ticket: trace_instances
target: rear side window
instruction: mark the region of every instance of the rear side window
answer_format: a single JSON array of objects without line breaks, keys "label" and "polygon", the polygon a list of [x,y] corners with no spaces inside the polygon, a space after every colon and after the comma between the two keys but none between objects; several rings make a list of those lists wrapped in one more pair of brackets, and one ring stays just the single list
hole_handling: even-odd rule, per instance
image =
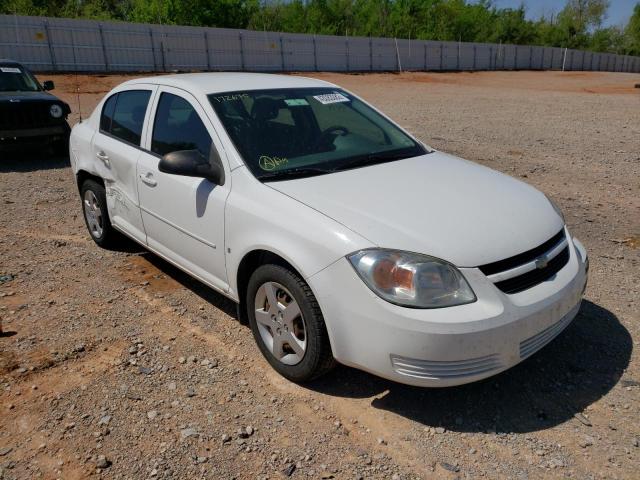
[{"label": "rear side window", "polygon": [[161,94],[156,113],[152,137],[151,150],[161,156],[171,152],[183,150],[198,150],[203,157],[208,159],[211,150],[212,140],[204,124],[191,104],[183,98],[165,92]]},{"label": "rear side window", "polygon": [[100,126],[101,130],[114,136],[126,142],[136,145],[140,145],[141,136],[144,119],[151,92],[144,90],[133,90],[121,92],[108,99],[103,108]]}]

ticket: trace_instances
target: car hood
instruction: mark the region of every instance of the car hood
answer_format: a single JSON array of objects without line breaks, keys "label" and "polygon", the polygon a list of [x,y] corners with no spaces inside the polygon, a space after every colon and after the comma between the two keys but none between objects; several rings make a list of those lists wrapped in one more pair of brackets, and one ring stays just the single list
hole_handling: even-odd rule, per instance
[{"label": "car hood", "polygon": [[540,191],[518,180],[483,166],[440,152],[434,152],[423,156],[324,175],[292,180],[266,183],[271,187],[323,213],[356,232],[378,246],[422,253],[443,259],[461,267],[478,266],[513,256],[538,246],[556,234],[563,226],[563,220]]}]

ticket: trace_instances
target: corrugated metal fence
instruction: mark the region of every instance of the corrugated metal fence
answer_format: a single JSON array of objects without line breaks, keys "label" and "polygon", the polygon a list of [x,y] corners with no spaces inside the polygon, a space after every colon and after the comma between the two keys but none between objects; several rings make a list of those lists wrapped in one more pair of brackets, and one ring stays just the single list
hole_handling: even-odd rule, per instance
[{"label": "corrugated metal fence", "polygon": [[347,37],[282,33],[198,27],[174,26],[37,17],[0,15],[0,58],[11,58],[23,63],[35,71],[80,71],[103,72],[197,70],[296,71],[375,71],[428,70],[432,71],[511,70],[523,69],[538,70],[555,69],[601,71],[640,72],[640,57],[597,53],[549,47],[446,42],[381,38]]}]

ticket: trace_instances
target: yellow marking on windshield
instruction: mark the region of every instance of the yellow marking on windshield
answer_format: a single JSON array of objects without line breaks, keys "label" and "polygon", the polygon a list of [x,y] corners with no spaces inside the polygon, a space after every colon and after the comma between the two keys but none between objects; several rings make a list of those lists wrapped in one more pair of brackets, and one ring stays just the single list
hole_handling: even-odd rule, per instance
[{"label": "yellow marking on windshield", "polygon": [[259,158],[259,164],[260,168],[266,171],[271,171],[275,170],[279,167],[288,163],[288,159],[284,157],[262,155]]}]

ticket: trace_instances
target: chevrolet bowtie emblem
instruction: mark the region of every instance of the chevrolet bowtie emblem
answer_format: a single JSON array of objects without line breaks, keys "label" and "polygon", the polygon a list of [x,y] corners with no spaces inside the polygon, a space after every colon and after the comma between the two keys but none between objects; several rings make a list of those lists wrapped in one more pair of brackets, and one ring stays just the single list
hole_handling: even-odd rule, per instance
[{"label": "chevrolet bowtie emblem", "polygon": [[549,261],[546,255],[544,255],[539,257],[535,260],[535,264],[537,269],[542,269],[546,267],[548,265]]}]

